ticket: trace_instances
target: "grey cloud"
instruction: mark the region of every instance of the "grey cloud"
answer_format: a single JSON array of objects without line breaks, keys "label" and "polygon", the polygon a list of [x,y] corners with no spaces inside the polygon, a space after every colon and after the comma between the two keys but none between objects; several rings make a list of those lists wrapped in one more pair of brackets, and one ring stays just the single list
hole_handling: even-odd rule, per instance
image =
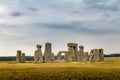
[{"label": "grey cloud", "polygon": [[104,28],[98,29],[100,28],[93,28],[95,29],[89,28],[92,26],[86,25],[87,26],[83,25],[86,23],[78,22],[70,22],[72,23],[60,24],[55,24],[57,23],[49,24],[42,24],[43,27],[52,28],[52,29],[65,30],[69,30],[73,32],[76,32],[80,34],[81,32],[81,34],[94,35],[105,35],[116,34],[120,33],[118,30],[117,32],[115,27],[115,29],[111,28],[113,29],[109,29],[109,26],[108,28]]},{"label": "grey cloud", "polygon": [[108,3],[113,0],[83,0],[84,4],[85,3],[87,7],[86,8],[94,10],[98,10],[105,11],[105,10],[116,11],[120,10],[120,9],[119,2],[120,4],[119,0],[116,0],[116,2],[110,5],[106,4]]},{"label": "grey cloud", "polygon": [[38,9],[31,7],[27,8],[33,11],[38,11]]},{"label": "grey cloud", "polygon": [[111,17],[111,15],[109,14],[103,14],[104,17]]},{"label": "grey cloud", "polygon": [[[0,18],[1,23],[4,22],[2,23],[4,24],[0,24],[0,38],[2,43],[5,44],[6,42],[11,44],[22,45],[23,48],[26,49],[25,47],[26,45],[33,46],[36,44],[33,44],[42,41],[43,43],[48,40],[53,41],[58,46],[59,44],[66,44],[66,42],[70,40],[71,41],[75,42],[77,41],[83,43],[84,43],[85,40],[87,45],[92,42],[91,47],[96,47],[101,44],[97,42],[102,42],[105,47],[107,41],[108,44],[118,38],[118,42],[113,42],[117,44],[119,43],[119,38],[120,30],[119,26],[120,24],[119,13],[119,9],[120,9],[118,0],[116,0],[117,1],[113,3],[111,2],[109,5],[109,1],[114,1],[114,0],[82,0],[82,2],[81,2],[77,0],[49,0],[51,1],[45,0],[20,0],[18,1],[22,3],[18,5],[13,1],[8,1],[12,3],[11,4],[10,6],[8,2],[6,6],[4,2],[4,4],[7,8],[3,12],[4,15]],[[9,19],[6,15],[6,14],[11,16]],[[101,37],[102,37],[102,41],[97,39]],[[8,51],[9,53],[9,49],[5,51],[7,52]],[[108,49],[110,47],[109,46],[106,48]],[[15,18],[13,17],[19,17],[17,18],[13,19]],[[5,47],[9,45],[7,43],[7,45]],[[96,46],[92,45],[95,44]],[[118,45],[116,48],[119,47]],[[63,46],[60,47],[64,47],[64,45]],[[63,37],[64,34],[64,39]],[[83,38],[78,38],[81,37]],[[111,38],[109,39],[106,38]],[[6,48],[1,48],[4,49]]]},{"label": "grey cloud", "polygon": [[16,17],[18,17],[22,15],[22,13],[20,12],[13,12],[11,15],[11,16]]},{"label": "grey cloud", "polygon": [[74,27],[74,25],[68,24],[61,24],[57,23],[59,24],[55,23],[51,23],[53,24],[40,24],[44,27],[55,29],[73,29]]}]

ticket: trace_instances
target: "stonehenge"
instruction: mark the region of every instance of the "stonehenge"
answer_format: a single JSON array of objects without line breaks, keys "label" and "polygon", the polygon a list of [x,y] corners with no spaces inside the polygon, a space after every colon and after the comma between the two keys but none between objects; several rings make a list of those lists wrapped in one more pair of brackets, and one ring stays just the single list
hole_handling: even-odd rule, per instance
[{"label": "stonehenge", "polygon": [[16,62],[19,63],[24,63],[25,61],[25,53],[21,53],[23,52],[21,50],[17,50],[16,58]]},{"label": "stonehenge", "polygon": [[43,47],[40,45],[36,45],[37,50],[35,50],[34,55],[34,62],[37,63],[42,63],[43,61],[42,52],[41,48]]},{"label": "stonehenge", "polygon": [[77,50],[78,44],[74,43],[69,43],[67,44],[68,46],[68,60],[71,61],[76,61],[78,58],[78,48]]},{"label": "stonehenge", "polygon": [[16,58],[16,62],[20,63],[21,61],[21,51],[19,49],[17,52]]},{"label": "stonehenge", "polygon": [[80,45],[79,48],[78,54],[79,58],[79,61],[83,62],[85,57],[84,50],[84,46]]},{"label": "stonehenge", "polygon": [[96,62],[105,60],[104,59],[104,56],[103,49],[92,49],[90,53],[90,58],[88,59],[92,62]]},{"label": "stonehenge", "polygon": [[[64,51],[59,51],[57,54],[57,59],[55,59],[55,56],[53,52],[52,54],[52,44],[48,42],[44,44],[46,45],[45,46],[44,55],[42,52],[42,45],[36,45],[37,50],[35,50],[34,55],[34,63],[45,63],[52,62],[61,61],[63,60],[65,62],[71,62],[75,61],[87,63],[88,62],[96,62],[103,61],[104,59],[104,49],[100,48],[96,49],[92,49],[90,52],[86,52],[84,51],[84,47],[83,45],[79,45],[76,43],[67,43],[68,50]],[[19,63],[24,63],[26,61],[25,57],[25,53],[21,53],[23,52],[21,50],[17,50],[16,58],[16,62]],[[63,54],[65,55],[62,55]]]},{"label": "stonehenge", "polygon": [[68,48],[68,51],[60,51],[58,52],[57,57],[58,60],[61,60],[61,56],[62,58],[61,53],[65,53],[66,52],[65,57],[64,55],[64,60],[71,62],[74,61],[85,62],[85,63],[89,61],[94,62],[103,61],[104,59],[104,53],[103,49],[95,49],[91,50],[90,54],[89,56],[89,52],[84,52],[84,46],[82,45],[79,46],[79,51],[78,48],[78,44],[76,43],[69,43],[67,44]]},{"label": "stonehenge", "polygon": [[47,42],[45,45],[44,58],[44,62],[52,62],[53,60],[53,56],[54,54],[52,52],[52,47],[51,43]]},{"label": "stonehenge", "polygon": [[22,63],[25,63],[25,53],[22,53],[21,60]]},{"label": "stonehenge", "polygon": [[62,53],[66,54],[64,56],[64,60],[67,61],[68,61],[68,51],[59,51],[57,55],[57,60],[62,60]]}]

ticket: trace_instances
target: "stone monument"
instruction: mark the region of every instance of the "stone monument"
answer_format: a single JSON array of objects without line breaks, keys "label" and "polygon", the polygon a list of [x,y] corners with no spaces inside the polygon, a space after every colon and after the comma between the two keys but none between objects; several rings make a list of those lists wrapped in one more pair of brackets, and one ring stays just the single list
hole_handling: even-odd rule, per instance
[{"label": "stone monument", "polygon": [[25,63],[25,59],[26,61],[25,57],[25,53],[22,53],[21,60],[22,63]]},{"label": "stone monument", "polygon": [[78,54],[79,58],[79,61],[84,62],[85,55],[84,54],[84,46],[80,45],[79,48]]},{"label": "stone monument", "polygon": [[84,62],[87,63],[85,62],[89,61],[89,56],[88,52],[85,52],[84,55]]},{"label": "stone monument", "polygon": [[51,43],[48,43],[48,41],[45,45],[45,46],[44,59],[45,62],[51,62],[52,60],[52,55],[51,57],[52,53],[52,47]]},{"label": "stone monument", "polygon": [[66,54],[64,56],[64,60],[67,61],[68,61],[68,51],[59,51],[57,55],[57,60],[62,60],[62,53]]},{"label": "stone monument", "polygon": [[70,43],[66,44],[68,45],[68,57],[69,59],[67,60],[72,61],[77,61],[78,59],[78,44],[74,43]]},{"label": "stone monument", "polygon": [[99,49],[99,51],[100,61],[103,61],[104,59],[104,53],[103,49]]},{"label": "stone monument", "polygon": [[16,62],[21,63],[21,50],[17,50],[16,61]]},{"label": "stone monument", "polygon": [[95,62],[101,61],[104,60],[104,56],[103,49],[93,49],[92,51],[91,49],[90,57],[90,61]]},{"label": "stone monument", "polygon": [[34,62],[37,63],[43,63],[43,61],[42,50],[41,51],[42,46],[40,45],[36,45],[37,49],[36,51],[35,49],[34,56]]},{"label": "stone monument", "polygon": [[54,61],[55,60],[54,53],[52,53],[51,56],[51,61]]}]

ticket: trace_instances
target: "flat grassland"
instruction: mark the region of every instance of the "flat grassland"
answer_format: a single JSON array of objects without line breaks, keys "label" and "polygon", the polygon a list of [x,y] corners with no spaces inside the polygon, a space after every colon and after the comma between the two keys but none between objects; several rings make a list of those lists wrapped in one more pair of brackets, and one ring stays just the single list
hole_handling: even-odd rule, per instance
[{"label": "flat grassland", "polygon": [[102,62],[88,63],[73,62],[59,63],[48,63],[36,64],[29,62],[16,64],[15,62],[0,62],[0,80],[120,80],[120,57],[114,57],[110,58],[104,58],[106,59]]}]

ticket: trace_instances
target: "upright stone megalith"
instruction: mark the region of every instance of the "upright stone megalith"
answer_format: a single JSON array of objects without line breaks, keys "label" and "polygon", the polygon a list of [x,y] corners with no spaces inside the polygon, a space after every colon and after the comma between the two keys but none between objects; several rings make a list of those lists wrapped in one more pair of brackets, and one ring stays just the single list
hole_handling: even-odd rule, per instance
[{"label": "upright stone megalith", "polygon": [[45,62],[52,62],[52,55],[51,57],[52,53],[52,44],[47,42],[45,45],[45,46],[44,59]]},{"label": "upright stone megalith", "polygon": [[57,55],[57,60],[62,60],[62,56],[60,50]]},{"label": "upright stone megalith", "polygon": [[100,61],[103,61],[104,59],[104,52],[102,48],[100,48],[99,51]]},{"label": "upright stone megalith", "polygon": [[22,53],[21,60],[22,63],[25,63],[25,59],[26,61],[25,57],[25,53]]},{"label": "upright stone megalith", "polygon": [[85,46],[81,45],[80,44],[78,53],[79,57],[79,61],[84,62],[85,55],[84,54],[84,47]]},{"label": "upright stone megalith", "polygon": [[43,61],[42,50],[41,51],[42,46],[40,45],[36,45],[37,49],[36,51],[35,49],[34,56],[34,62],[37,63],[42,63]]},{"label": "upright stone megalith", "polygon": [[21,52],[22,54],[21,50],[17,50],[16,61],[16,62],[21,63]]},{"label": "upright stone megalith", "polygon": [[51,61],[54,61],[55,60],[54,53],[52,53],[51,56]]},{"label": "upright stone megalith", "polygon": [[84,62],[87,63],[85,62],[89,61],[89,53],[88,52],[84,52]]},{"label": "upright stone megalith", "polygon": [[64,60],[67,61],[68,61],[69,57],[68,55],[68,51],[66,51],[64,56]]},{"label": "upright stone megalith", "polygon": [[66,44],[68,45],[68,53],[69,59],[67,60],[71,61],[75,61],[78,60],[78,44],[74,43],[70,43]]},{"label": "upright stone megalith", "polygon": [[89,61],[91,61],[92,63],[94,54],[93,51],[94,51],[93,48],[90,52]]},{"label": "upright stone megalith", "polygon": [[91,49],[90,57],[90,61],[95,62],[101,61],[104,60],[104,54],[103,49],[93,49],[92,51]]}]

